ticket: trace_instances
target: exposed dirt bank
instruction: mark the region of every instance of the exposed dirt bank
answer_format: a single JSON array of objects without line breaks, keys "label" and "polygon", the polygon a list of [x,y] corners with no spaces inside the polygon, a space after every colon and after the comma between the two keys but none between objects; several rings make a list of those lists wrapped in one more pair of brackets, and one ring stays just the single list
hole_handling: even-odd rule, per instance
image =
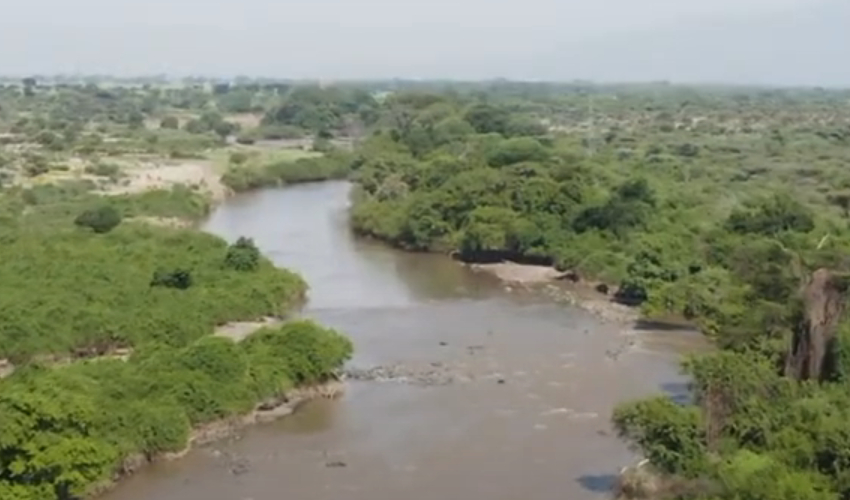
[{"label": "exposed dirt bank", "polygon": [[284,319],[273,317],[266,317],[258,321],[247,321],[231,322],[220,326],[215,329],[214,335],[229,338],[238,342],[261,328],[280,325]]},{"label": "exposed dirt bank", "polygon": [[501,263],[487,264],[467,264],[472,271],[489,273],[505,283],[508,290],[513,290],[515,287],[540,290],[558,302],[565,302],[592,312],[605,321],[630,324],[636,322],[641,314],[634,308],[614,301],[611,297],[614,288],[600,283],[582,280],[574,273],[560,271],[550,266],[530,265],[506,261]]},{"label": "exposed dirt bank", "polygon": [[554,281],[563,278],[566,274],[552,267],[548,266],[521,264],[508,261],[498,263],[478,264],[467,264],[471,269],[477,272],[483,272],[490,273],[506,283],[518,285],[528,285],[545,283]]},{"label": "exposed dirt bank", "polygon": [[152,225],[173,228],[186,228],[192,226],[192,222],[188,220],[175,217],[163,217],[141,216],[125,219],[126,222],[132,222]]},{"label": "exposed dirt bank", "polygon": [[615,325],[619,330],[619,342],[605,352],[611,360],[617,360],[621,355],[634,350],[651,350],[654,343],[669,346],[680,344],[692,350],[700,350],[711,349],[709,342],[701,336],[696,328],[685,322],[673,319],[669,321],[649,321],[642,317],[638,308],[618,302],[614,298],[617,289],[599,282],[582,280],[576,273],[559,271],[551,267],[510,262],[504,262],[495,264],[466,264],[473,270],[491,274],[503,282],[506,292],[525,291],[544,294],[557,303],[563,303],[586,310],[604,322]]},{"label": "exposed dirt bank", "polygon": [[109,186],[103,191],[107,195],[137,193],[155,189],[170,188],[179,185],[186,185],[196,187],[210,196],[214,202],[219,202],[226,198],[230,191],[221,181],[220,175],[216,172],[211,162],[204,160],[187,160],[170,162],[142,162],[128,167],[121,172],[127,176],[118,184]]}]

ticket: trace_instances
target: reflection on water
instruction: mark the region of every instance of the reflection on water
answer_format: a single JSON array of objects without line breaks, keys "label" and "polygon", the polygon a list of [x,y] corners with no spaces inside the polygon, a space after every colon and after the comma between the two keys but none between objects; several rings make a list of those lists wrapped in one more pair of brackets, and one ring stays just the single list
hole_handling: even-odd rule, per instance
[{"label": "reflection on water", "polygon": [[[465,381],[435,388],[395,383],[353,383],[343,400],[309,402],[293,417],[247,430],[240,438],[196,450],[179,462],[156,465],[127,480],[106,498],[114,500],[271,500],[275,499],[430,500],[435,498],[542,499],[588,499],[603,496],[611,474],[634,458],[609,431],[608,416],[616,402],[665,389],[680,397],[683,387],[674,353],[681,348],[662,344],[611,359],[606,352],[625,341],[618,326],[601,323],[587,312],[555,304],[534,296],[510,294],[490,277],[476,274],[445,257],[400,253],[373,243],[355,240],[346,227],[347,183],[325,183],[259,192],[231,199],[211,216],[205,228],[230,240],[249,235],[279,265],[297,270],[310,282],[310,301],[303,314],[351,335],[356,347],[355,364],[366,365],[402,362],[447,367]],[[238,458],[247,469],[235,474],[231,463]],[[673,338],[665,333],[652,339]]]}]

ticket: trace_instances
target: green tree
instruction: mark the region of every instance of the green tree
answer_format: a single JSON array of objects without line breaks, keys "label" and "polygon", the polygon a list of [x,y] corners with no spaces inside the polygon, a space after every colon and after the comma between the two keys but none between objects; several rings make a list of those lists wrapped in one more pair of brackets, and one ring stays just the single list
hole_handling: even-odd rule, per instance
[{"label": "green tree", "polygon": [[239,271],[247,272],[248,271],[254,271],[258,268],[260,259],[260,252],[251,238],[239,237],[236,242],[228,247],[224,262],[226,267]]},{"label": "green tree", "polygon": [[96,233],[101,234],[110,232],[121,223],[122,219],[121,215],[112,205],[103,205],[97,208],[87,210],[78,215],[74,222],[77,226],[89,228]]}]

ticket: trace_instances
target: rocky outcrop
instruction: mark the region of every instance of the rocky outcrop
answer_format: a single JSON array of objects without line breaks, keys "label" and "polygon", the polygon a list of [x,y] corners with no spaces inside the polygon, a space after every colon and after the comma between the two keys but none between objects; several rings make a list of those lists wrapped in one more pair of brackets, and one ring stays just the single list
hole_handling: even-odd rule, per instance
[{"label": "rocky outcrop", "polygon": [[798,380],[823,380],[830,377],[832,370],[831,359],[837,326],[845,311],[848,287],[850,279],[847,275],[821,268],[813,272],[801,289],[801,310],[793,334],[790,348],[786,357],[785,374]]}]

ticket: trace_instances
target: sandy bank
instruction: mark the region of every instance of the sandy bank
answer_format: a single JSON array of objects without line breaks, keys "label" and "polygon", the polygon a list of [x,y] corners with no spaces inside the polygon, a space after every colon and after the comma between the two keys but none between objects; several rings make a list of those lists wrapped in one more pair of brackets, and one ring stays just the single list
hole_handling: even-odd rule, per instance
[{"label": "sandy bank", "polygon": [[174,228],[178,229],[187,228],[192,226],[192,222],[188,220],[175,217],[164,217],[142,216],[138,216],[126,219],[125,222],[148,224],[163,227]]},{"label": "sandy bank", "polygon": [[254,332],[264,327],[268,327],[280,325],[283,320],[279,318],[271,317],[266,317],[258,321],[248,321],[230,322],[220,326],[215,329],[214,335],[217,336],[229,338],[237,342],[242,340]]},{"label": "sandy bank", "polygon": [[209,195],[214,202],[219,202],[226,198],[231,191],[221,181],[221,177],[215,170],[211,162],[204,160],[188,160],[176,162],[142,162],[127,168],[121,172],[127,176],[120,184],[108,186],[103,193],[109,195],[138,193],[156,189],[166,189],[179,185],[185,185],[195,187]]},{"label": "sandy bank", "polygon": [[[632,324],[640,318],[639,311],[632,307],[613,301],[609,293],[614,289],[596,282],[580,280],[575,273],[561,271],[549,266],[531,265],[505,261],[500,263],[484,264],[466,264],[473,271],[491,274],[506,284],[510,291],[515,287],[540,290],[558,302],[564,302],[588,310],[606,321]],[[610,292],[602,293],[600,289]]]},{"label": "sandy bank", "polygon": [[552,267],[547,266],[520,264],[508,261],[504,261],[499,263],[477,264],[468,264],[469,268],[477,272],[485,272],[495,276],[506,283],[522,285],[530,285],[551,282],[563,278],[566,274]]},{"label": "sandy bank", "polygon": [[710,344],[692,326],[677,320],[649,321],[642,317],[639,308],[617,302],[613,297],[616,289],[596,282],[582,280],[574,273],[559,271],[550,267],[504,262],[496,264],[470,264],[470,269],[491,274],[503,282],[507,292],[522,291],[543,294],[555,302],[566,304],[589,312],[603,322],[615,325],[619,332],[617,344],[605,352],[612,361],[629,352],[640,351],[646,352],[662,346],[669,349],[677,348],[677,352],[710,349]]}]

